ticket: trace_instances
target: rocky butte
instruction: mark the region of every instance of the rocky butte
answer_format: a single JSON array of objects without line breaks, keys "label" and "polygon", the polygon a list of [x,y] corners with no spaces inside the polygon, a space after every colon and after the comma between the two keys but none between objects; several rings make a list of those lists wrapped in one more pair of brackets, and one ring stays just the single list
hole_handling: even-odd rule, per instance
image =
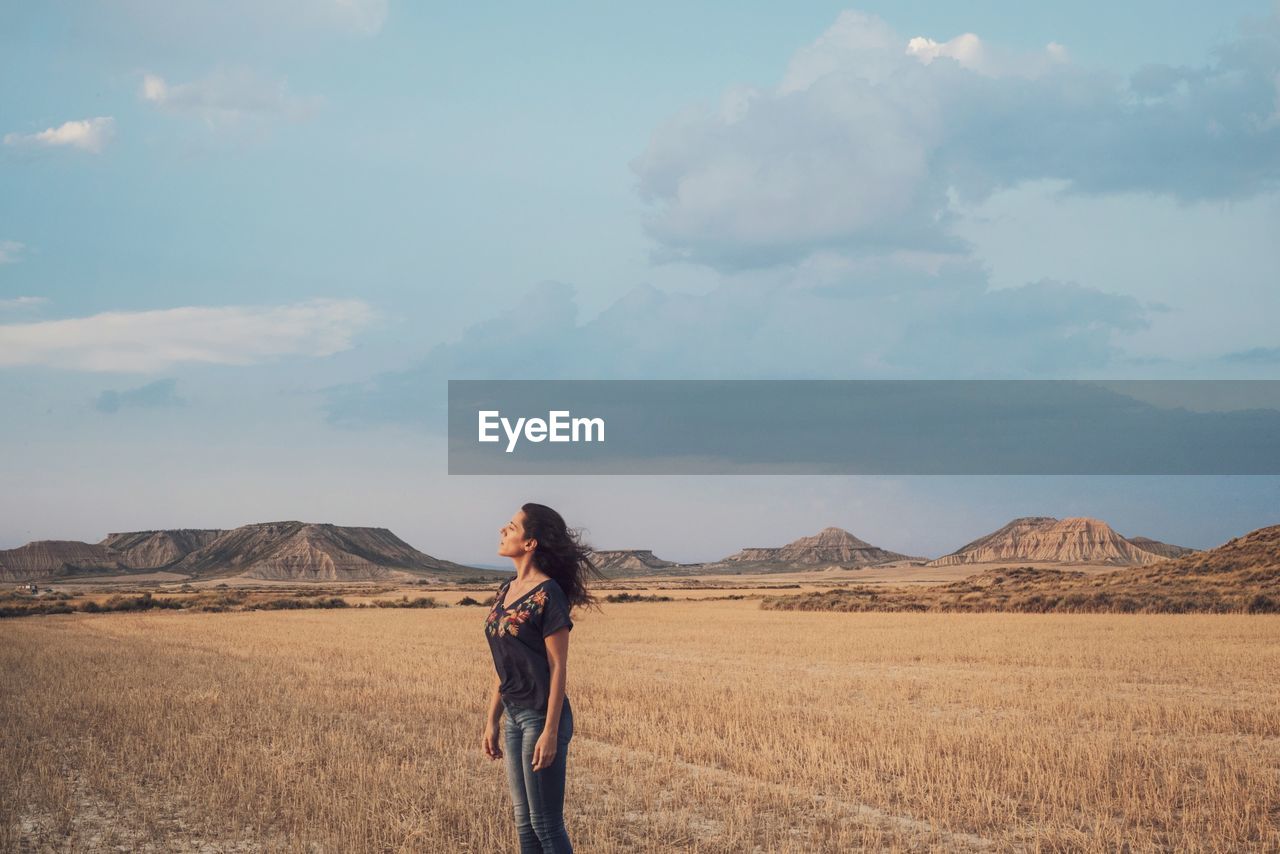
[{"label": "rocky butte", "polygon": [[840,528],[827,527],[814,536],[803,537],[781,547],[747,548],[706,567],[710,569],[728,569],[740,571],[776,569],[809,569],[831,566],[855,568],[900,561],[920,561],[924,560],[877,547]]},{"label": "rocky butte", "polygon": [[677,566],[677,564],[657,557],[651,550],[596,550],[593,554],[597,567],[603,574],[614,577],[625,575],[637,575],[660,572],[662,570]]},{"label": "rocky butte", "polygon": [[1127,539],[1101,520],[1084,517],[1074,517],[1060,520],[1053,517],[1018,517],[1001,528],[927,564],[934,567],[955,565],[1017,561],[1092,564],[1126,566],[1150,564],[1194,551],[1145,538]]}]

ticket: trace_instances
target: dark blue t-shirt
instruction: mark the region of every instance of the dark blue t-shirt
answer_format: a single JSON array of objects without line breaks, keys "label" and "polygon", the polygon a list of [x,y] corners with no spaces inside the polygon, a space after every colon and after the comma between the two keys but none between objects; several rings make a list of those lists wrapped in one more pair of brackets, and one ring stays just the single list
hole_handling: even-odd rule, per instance
[{"label": "dark blue t-shirt", "polygon": [[494,604],[485,621],[485,632],[501,683],[499,688],[502,698],[514,705],[546,712],[549,696],[550,671],[544,638],[560,629],[574,627],[570,615],[571,606],[559,583],[552,578],[541,582],[521,596],[503,604],[514,577],[503,583],[496,595]]}]

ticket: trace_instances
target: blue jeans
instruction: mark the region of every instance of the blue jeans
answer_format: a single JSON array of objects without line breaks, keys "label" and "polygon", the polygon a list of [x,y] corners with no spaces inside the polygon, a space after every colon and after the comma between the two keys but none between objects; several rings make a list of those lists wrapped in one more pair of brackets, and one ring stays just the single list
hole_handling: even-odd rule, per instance
[{"label": "blue jeans", "polygon": [[559,725],[556,753],[551,764],[535,772],[532,768],[533,751],[545,725],[545,713],[503,702],[506,712],[504,731],[504,754],[520,845],[520,854],[572,854],[572,847],[563,822],[563,807],[566,773],[567,748],[573,733],[572,710],[566,697]]}]

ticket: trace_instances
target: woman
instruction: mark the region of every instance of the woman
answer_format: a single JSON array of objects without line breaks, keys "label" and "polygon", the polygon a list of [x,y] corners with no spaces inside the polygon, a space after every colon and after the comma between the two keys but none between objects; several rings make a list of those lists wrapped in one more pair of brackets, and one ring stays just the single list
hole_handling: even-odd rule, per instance
[{"label": "woman", "polygon": [[[483,751],[494,760],[505,757],[521,853],[569,854],[572,849],[563,820],[567,749],[573,733],[573,716],[566,690],[569,633],[573,625],[569,614],[574,605],[594,603],[584,584],[587,573],[601,577],[590,557],[590,551],[556,511],[543,505],[528,502],[502,527],[498,554],[512,558],[517,575],[500,586],[484,627],[497,672],[483,736]],[[504,747],[499,747],[499,722],[505,709]]]}]

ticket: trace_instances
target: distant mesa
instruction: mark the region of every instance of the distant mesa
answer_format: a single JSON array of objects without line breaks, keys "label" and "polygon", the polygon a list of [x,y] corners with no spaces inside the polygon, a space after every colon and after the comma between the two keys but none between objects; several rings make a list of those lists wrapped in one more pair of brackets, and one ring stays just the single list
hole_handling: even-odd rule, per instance
[{"label": "distant mesa", "polygon": [[188,554],[167,570],[198,577],[233,575],[266,580],[323,581],[375,580],[395,578],[398,571],[420,574],[476,574],[473,569],[438,559],[417,550],[385,528],[362,528],[291,521],[248,525],[224,532],[203,547]]},{"label": "distant mesa", "polygon": [[420,552],[385,528],[363,528],[289,521],[246,525],[230,530],[202,529],[155,530],[111,534],[97,545],[75,541],[43,541],[0,552],[0,581],[26,581],[46,578],[122,574],[163,570],[195,580],[236,576],[255,579],[302,581],[345,581],[395,579],[409,576],[447,578],[459,575],[474,577],[477,570]]},{"label": "distant mesa", "polygon": [[650,550],[598,550],[592,553],[598,569],[604,574],[610,576],[633,575],[656,572],[678,565],[659,558]]},{"label": "distant mesa", "polygon": [[1126,566],[1148,565],[1195,551],[1142,537],[1130,539],[1121,535],[1103,521],[1085,517],[1073,517],[1060,520],[1054,517],[1034,516],[1017,518],[1001,528],[927,564],[932,567],[1017,561]]},{"label": "distant mesa", "polygon": [[710,566],[726,568],[791,569],[795,570],[834,566],[849,568],[858,568],[897,561],[924,560],[877,547],[838,527],[827,527],[814,536],[803,537],[781,547],[746,548]]}]

